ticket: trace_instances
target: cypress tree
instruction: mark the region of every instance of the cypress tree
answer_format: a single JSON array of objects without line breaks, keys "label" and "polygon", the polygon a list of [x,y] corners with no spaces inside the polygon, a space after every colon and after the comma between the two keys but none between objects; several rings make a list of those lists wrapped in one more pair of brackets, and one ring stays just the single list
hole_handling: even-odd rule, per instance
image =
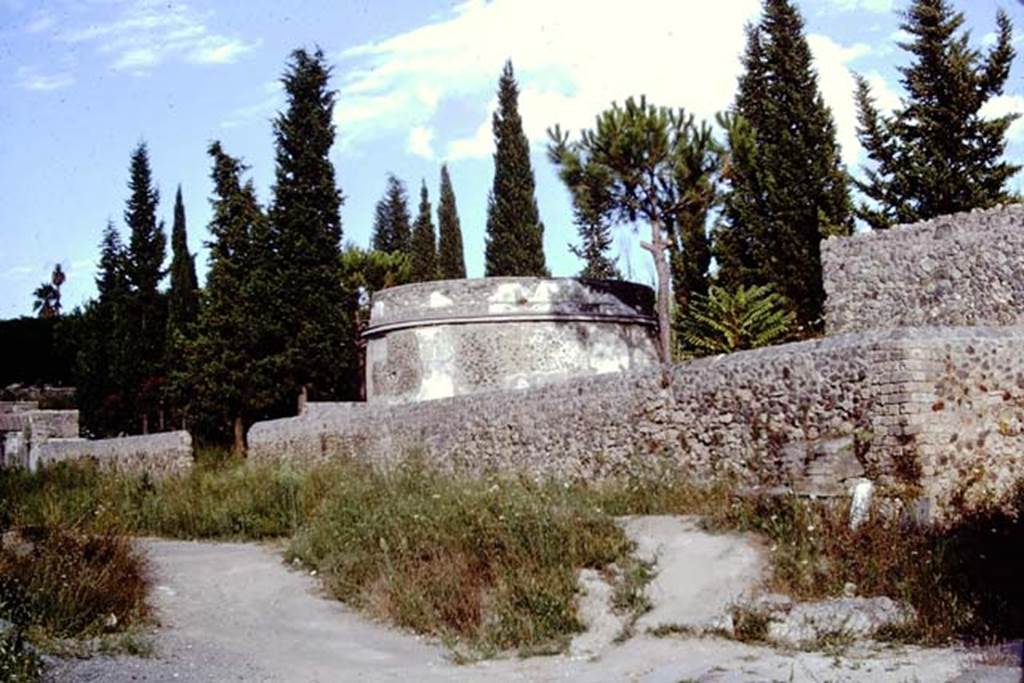
[{"label": "cypress tree", "polygon": [[575,211],[577,229],[580,240],[580,245],[569,244],[569,249],[578,258],[584,261],[584,266],[578,277],[596,279],[617,279],[621,277],[614,259],[609,256],[608,252],[612,244],[611,227],[603,217],[597,216],[583,215],[579,210]]},{"label": "cypress tree", "polygon": [[171,243],[172,247],[172,258],[170,270],[170,286],[168,300],[168,333],[170,337],[177,333],[188,335],[190,326],[195,322],[198,312],[198,285],[194,255],[188,252],[186,221],[180,184],[175,197]]},{"label": "cypress tree", "polygon": [[464,279],[466,275],[463,244],[460,222],[456,205],[456,200],[446,164],[441,167],[440,180],[438,215],[439,236],[438,257],[438,276],[442,279]]},{"label": "cypress tree", "polygon": [[127,256],[126,249],[113,222],[109,220],[101,238],[99,270],[96,279],[98,297],[85,306],[78,329],[77,350],[75,355],[73,371],[76,390],[76,403],[80,411],[83,434],[94,437],[111,436],[130,429],[129,388],[125,376],[135,359],[128,346],[128,332],[130,325],[128,317],[130,291],[127,275]]},{"label": "cypress tree", "polygon": [[434,226],[432,220],[432,211],[428,196],[428,192],[424,181],[421,186],[419,209],[412,236],[411,269],[412,282],[423,282],[437,279],[437,246]]},{"label": "cypress tree", "polygon": [[967,33],[957,35],[965,21],[962,13],[954,12],[948,0],[915,0],[903,17],[901,28],[913,37],[901,46],[915,57],[909,66],[900,68],[906,96],[901,107],[890,116],[879,115],[866,80],[858,77],[857,94],[859,126],[857,134],[873,165],[864,169],[865,181],[856,185],[872,202],[860,205],[858,213],[875,229],[885,229],[895,223],[908,223],[975,208],[985,208],[1012,200],[1005,182],[1022,167],[1004,161],[1007,128],[1020,114],[987,119],[979,113],[987,101],[1002,93],[1015,55],[1012,24],[1002,9],[997,13],[997,40],[985,57],[969,46]]},{"label": "cypress tree", "polygon": [[750,129],[729,132],[729,141],[740,145],[729,150],[726,174],[728,185],[724,203],[719,249],[722,282],[735,286],[770,284],[793,304],[801,324],[807,329],[820,330],[824,294],[821,277],[820,242],[824,237],[852,232],[852,218],[846,172],[841,162],[833,118],[819,91],[810,51],[803,33],[803,20],[789,0],[765,0],[761,24],[749,28],[732,125],[742,127],[741,117]]},{"label": "cypress tree", "polygon": [[507,61],[499,79],[498,98],[498,110],[493,114],[492,127],[496,146],[493,185],[488,201],[486,232],[485,270],[486,276],[548,276],[543,250],[543,225],[540,220],[535,195],[535,182],[529,154],[529,145],[518,110],[518,86],[515,80],[511,61]]},{"label": "cypress tree", "polygon": [[126,276],[130,288],[129,309],[130,320],[128,346],[134,355],[129,383],[135,394],[134,404],[141,432],[148,432],[150,418],[158,409],[160,386],[162,381],[166,326],[166,301],[158,290],[158,284],[164,275],[163,264],[165,258],[166,240],[162,222],[158,223],[156,213],[160,195],[153,183],[146,143],[140,143],[132,153],[128,186],[130,193],[124,214],[124,218],[130,232],[126,256]]},{"label": "cypress tree", "polygon": [[411,245],[411,223],[405,187],[400,180],[390,173],[387,179],[387,187],[384,195],[376,206],[371,242],[374,249],[381,252],[410,254]]},{"label": "cypress tree", "polygon": [[330,70],[319,47],[313,54],[303,49],[294,50],[282,81],[288,101],[287,109],[278,115],[273,125],[276,144],[276,176],[270,217],[274,247],[279,257],[280,289],[276,297],[282,309],[279,315],[290,323],[285,342],[285,370],[281,383],[294,395],[309,387],[319,399],[340,399],[355,393],[350,381],[355,371],[355,343],[347,316],[347,296],[343,290],[340,207],[343,200],[329,156],[335,133],[332,116],[336,93],[329,89]]},{"label": "cypress tree", "polygon": [[274,352],[282,338],[281,319],[271,304],[276,291],[273,251],[268,221],[257,201],[251,180],[242,185],[241,174],[245,169],[240,161],[226,154],[217,141],[207,148],[213,161],[212,178],[214,182],[213,215],[209,228],[210,267],[194,341],[188,343],[188,364],[185,374],[177,380],[190,388],[188,412],[201,437],[221,439],[229,436],[236,454],[244,452],[246,428],[255,420],[267,414],[280,398],[278,385],[280,354]]}]

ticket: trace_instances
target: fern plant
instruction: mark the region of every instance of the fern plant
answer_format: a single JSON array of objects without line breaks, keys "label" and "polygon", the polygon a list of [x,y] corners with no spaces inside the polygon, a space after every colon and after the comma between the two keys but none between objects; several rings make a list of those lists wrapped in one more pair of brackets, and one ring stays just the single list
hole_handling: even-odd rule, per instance
[{"label": "fern plant", "polygon": [[725,353],[766,346],[784,341],[792,335],[796,326],[796,317],[785,298],[773,291],[769,285],[740,287],[733,291],[717,286],[710,287],[708,296],[695,295],[691,300],[688,310],[677,325],[677,338],[683,354],[699,356]]}]

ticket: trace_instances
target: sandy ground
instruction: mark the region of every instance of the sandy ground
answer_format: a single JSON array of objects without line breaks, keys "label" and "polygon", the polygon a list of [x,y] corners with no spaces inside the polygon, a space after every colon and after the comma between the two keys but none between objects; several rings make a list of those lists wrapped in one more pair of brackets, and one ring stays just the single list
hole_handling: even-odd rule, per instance
[{"label": "sandy ground", "polygon": [[[256,545],[143,540],[156,576],[155,601],[161,625],[155,634],[155,657],[103,657],[59,662],[47,675],[51,681],[427,681],[637,681],[653,682],[704,681],[955,681],[1021,682],[1020,649],[1000,654],[952,649],[892,648],[883,646],[859,646],[842,654],[785,652],[714,638],[658,638],[642,633],[620,645],[610,645],[595,657],[552,656],[527,659],[510,658],[460,666],[449,661],[446,650],[438,644],[372,622],[321,594],[315,578],[285,566],[276,547]],[[686,567],[663,566],[663,576],[715,576],[717,552],[695,559],[674,553]]]}]

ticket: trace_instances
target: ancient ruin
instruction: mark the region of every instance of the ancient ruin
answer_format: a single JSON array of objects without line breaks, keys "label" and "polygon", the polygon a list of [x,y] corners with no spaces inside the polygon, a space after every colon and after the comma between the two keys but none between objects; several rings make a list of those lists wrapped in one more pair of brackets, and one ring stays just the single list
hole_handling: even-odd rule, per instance
[{"label": "ancient ruin", "polygon": [[[309,403],[300,416],[254,424],[248,435],[250,459],[313,462],[345,455],[386,463],[414,451],[439,464],[475,472],[520,471],[539,477],[592,479],[682,469],[699,480],[727,476],[752,489],[847,497],[870,481],[880,495],[911,493],[922,516],[941,518],[1001,499],[1024,472],[1024,207],[1013,206],[950,216],[888,231],[827,240],[822,248],[828,334],[822,338],[680,363],[670,369],[668,387],[655,358],[650,290],[638,285],[558,279],[510,278],[425,283],[382,291],[375,297],[368,337],[367,379],[369,400],[364,403]],[[154,474],[180,471],[191,465],[191,439],[183,432],[93,441],[78,438],[76,411],[40,411],[35,404],[0,405],[0,463],[30,466],[79,457]]]},{"label": "ancient ruin", "polygon": [[[556,380],[520,389],[502,381],[490,391],[475,385],[473,393],[429,400],[421,380],[410,380],[402,400],[381,400],[382,376],[370,377],[376,398],[365,404],[312,404],[298,417],[255,424],[249,432],[250,458],[315,461],[345,454],[386,462],[414,449],[442,464],[476,471],[519,470],[538,476],[598,478],[661,469],[684,469],[697,478],[733,477],[749,487],[822,496],[847,496],[867,479],[885,491],[915,494],[920,514],[931,518],[1000,498],[1024,472],[1024,252],[1024,207],[1015,206],[956,215],[876,233],[827,240],[823,245],[828,335],[824,338],[681,363],[672,368],[670,386],[663,387],[657,369],[630,366],[625,372],[605,374],[562,372]],[[409,377],[431,377],[434,350],[424,347],[402,361]],[[370,372],[389,355],[371,350]],[[376,299],[387,303],[393,295],[385,290]]]},{"label": "ancient ruin", "polygon": [[650,368],[658,363],[653,290],[633,283],[568,279],[569,278],[497,278],[427,282],[386,289],[374,297],[367,337],[367,402],[389,404],[451,397],[497,390],[525,389],[585,376]]}]

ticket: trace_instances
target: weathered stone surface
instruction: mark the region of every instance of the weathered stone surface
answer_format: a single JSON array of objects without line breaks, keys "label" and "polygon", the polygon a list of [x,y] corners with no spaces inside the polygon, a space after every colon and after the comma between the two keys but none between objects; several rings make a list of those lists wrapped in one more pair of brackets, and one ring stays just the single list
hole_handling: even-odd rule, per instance
[{"label": "weathered stone surface", "polygon": [[287,458],[311,463],[346,454],[386,463],[414,451],[444,465],[473,472],[520,471],[539,477],[599,479],[623,474],[682,470],[699,479],[730,475],[747,485],[826,496],[848,496],[851,484],[866,477],[880,486],[880,496],[893,485],[915,485],[930,499],[929,508],[937,518],[956,506],[958,513],[1000,498],[1024,472],[1024,353],[1024,327],[962,328],[878,330],[713,357],[675,366],[670,387],[662,389],[658,370],[591,377],[519,391],[501,391],[402,405],[314,404],[300,417],[255,424],[249,434],[251,459]]},{"label": "weathered stone surface", "polygon": [[795,603],[772,595],[772,600],[759,601],[749,608],[759,612],[769,620],[767,634],[768,640],[776,644],[794,646],[814,646],[830,640],[871,638],[883,629],[906,626],[916,618],[912,608],[898,603],[887,597],[846,597],[815,602]]},{"label": "weathered stone surface", "polygon": [[485,279],[428,282],[387,289],[375,294],[367,337],[367,400],[372,403],[399,403],[443,398],[504,389],[523,389],[579,377],[646,368],[659,362],[654,338],[653,293],[648,287],[631,283],[554,278],[489,278]]},{"label": "weathered stone surface", "polygon": [[185,430],[100,440],[72,439],[52,439],[32,446],[30,459],[32,468],[70,460],[93,460],[101,467],[131,473],[147,473],[151,476],[158,477],[186,472],[193,464],[192,437]]},{"label": "weathered stone surface", "polygon": [[842,238],[833,238],[822,242],[823,279],[826,293],[826,328],[831,335],[870,329],[940,325],[1019,325],[1024,321],[1024,204],[944,216],[925,222]]}]

